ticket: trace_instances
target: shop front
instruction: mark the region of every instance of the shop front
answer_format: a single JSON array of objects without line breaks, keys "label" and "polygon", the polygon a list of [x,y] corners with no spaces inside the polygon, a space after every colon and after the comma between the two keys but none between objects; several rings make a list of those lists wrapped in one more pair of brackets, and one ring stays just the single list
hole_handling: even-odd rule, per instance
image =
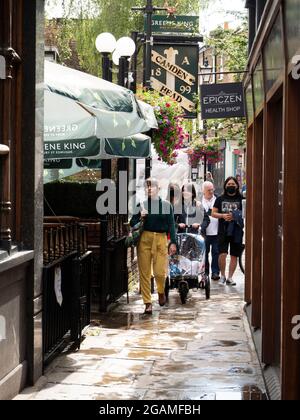
[{"label": "shop front", "polygon": [[0,4],[0,400],[13,398],[27,384],[32,384],[42,375],[42,258],[43,244],[42,237],[43,203],[42,165],[43,123],[43,35],[44,1],[2,0]]},{"label": "shop front", "polygon": [[299,0],[276,0],[266,2],[264,10],[257,10],[257,1],[248,1],[250,19],[259,14],[253,44],[250,38],[251,50],[248,65],[248,73],[244,80],[244,84],[247,101],[248,132],[247,139],[247,214],[246,245],[247,249],[246,270],[246,292],[245,299],[248,305],[247,310],[259,356],[264,368],[265,377],[271,399],[300,399],[300,341],[296,330],[300,312],[300,250],[298,213],[300,204],[300,80],[298,63],[300,59],[300,17]]}]

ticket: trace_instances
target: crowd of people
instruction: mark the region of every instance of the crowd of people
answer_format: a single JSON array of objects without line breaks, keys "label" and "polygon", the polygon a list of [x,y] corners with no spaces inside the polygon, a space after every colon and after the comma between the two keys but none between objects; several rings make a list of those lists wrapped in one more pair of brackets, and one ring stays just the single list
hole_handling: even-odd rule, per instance
[{"label": "crowd of people", "polygon": [[[235,286],[236,284],[233,278],[237,265],[238,259],[243,249],[243,205],[239,182],[235,177],[230,177],[225,181],[223,195],[215,197],[215,191],[212,174],[208,173],[207,179],[202,186],[202,197],[198,197],[193,183],[186,183],[181,188],[176,184],[170,184],[167,200],[162,199],[160,195],[159,182],[155,179],[148,179],[145,184],[146,190],[146,199],[138,204],[130,223],[132,227],[142,222],[142,227],[137,249],[141,291],[145,307],[145,314],[152,314],[151,277],[155,278],[157,287],[159,304],[163,306],[166,302],[164,290],[165,282],[168,272],[168,254],[177,254],[176,233],[185,233],[200,234],[204,237],[206,247],[205,274],[215,281],[219,281],[221,285]],[[227,257],[230,253],[230,261],[226,276]]]}]

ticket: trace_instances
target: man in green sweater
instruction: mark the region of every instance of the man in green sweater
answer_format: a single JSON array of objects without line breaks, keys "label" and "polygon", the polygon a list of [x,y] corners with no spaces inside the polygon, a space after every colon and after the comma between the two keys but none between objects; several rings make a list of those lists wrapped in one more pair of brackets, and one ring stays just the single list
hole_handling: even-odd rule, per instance
[{"label": "man in green sweater", "polygon": [[142,220],[143,224],[143,231],[137,248],[141,290],[142,295],[145,306],[145,314],[152,314],[151,283],[152,267],[157,286],[159,303],[162,307],[166,301],[164,291],[168,265],[168,235],[170,235],[171,242],[169,252],[174,255],[177,251],[175,232],[175,226],[172,206],[169,202],[162,200],[159,196],[159,185],[157,180],[149,178],[146,182],[146,193],[148,198],[137,207],[136,213],[132,218],[130,223],[133,227]]}]

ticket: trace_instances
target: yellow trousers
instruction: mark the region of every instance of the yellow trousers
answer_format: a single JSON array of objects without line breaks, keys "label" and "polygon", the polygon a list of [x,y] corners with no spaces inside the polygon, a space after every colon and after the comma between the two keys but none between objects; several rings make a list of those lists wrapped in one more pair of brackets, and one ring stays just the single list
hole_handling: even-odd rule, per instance
[{"label": "yellow trousers", "polygon": [[151,282],[152,266],[153,268],[153,272],[156,282],[158,293],[163,294],[165,287],[165,281],[167,276],[168,254],[167,250],[168,246],[167,235],[164,233],[157,233],[144,231],[141,236],[138,247],[138,264],[142,297],[145,304],[152,302],[151,293]]}]

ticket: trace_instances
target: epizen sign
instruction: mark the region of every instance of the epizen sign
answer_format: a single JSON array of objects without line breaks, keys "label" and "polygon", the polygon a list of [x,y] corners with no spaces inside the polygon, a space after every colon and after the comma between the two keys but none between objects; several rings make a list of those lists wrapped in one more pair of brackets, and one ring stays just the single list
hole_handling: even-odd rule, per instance
[{"label": "epizen sign", "polygon": [[169,96],[180,104],[185,112],[186,117],[192,118],[196,118],[196,112],[195,97],[198,93],[198,45],[173,45],[160,43],[154,45],[152,52],[152,76],[151,80],[153,89],[157,91],[162,95]]},{"label": "epizen sign", "polygon": [[218,119],[238,117],[245,117],[245,106],[243,86],[242,83],[226,83],[224,84],[215,84],[201,85],[201,111],[202,119]]}]

